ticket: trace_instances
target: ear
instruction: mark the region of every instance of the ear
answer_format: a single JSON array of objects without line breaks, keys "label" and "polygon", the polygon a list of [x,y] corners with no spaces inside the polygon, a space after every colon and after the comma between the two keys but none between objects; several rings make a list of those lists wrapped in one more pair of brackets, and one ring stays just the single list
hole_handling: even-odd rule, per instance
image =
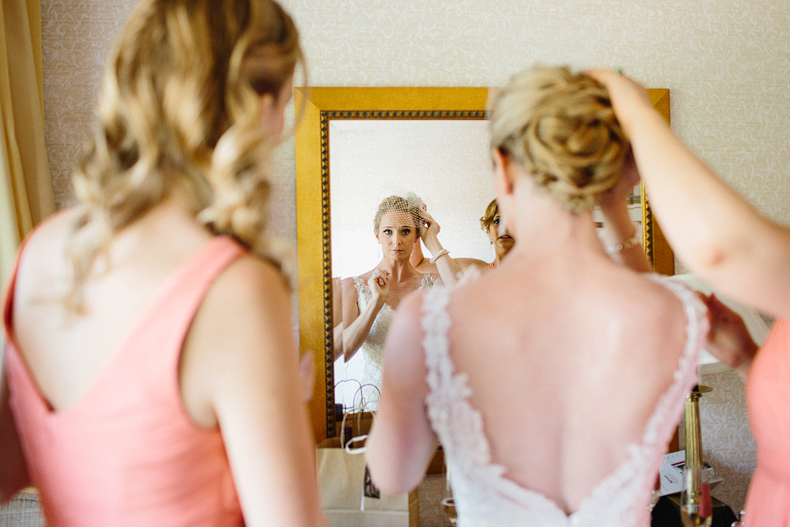
[{"label": "ear", "polygon": [[512,161],[509,156],[500,150],[495,148],[491,153],[494,165],[494,177],[495,189],[498,196],[508,196],[513,193],[514,187],[512,176],[510,172]]}]

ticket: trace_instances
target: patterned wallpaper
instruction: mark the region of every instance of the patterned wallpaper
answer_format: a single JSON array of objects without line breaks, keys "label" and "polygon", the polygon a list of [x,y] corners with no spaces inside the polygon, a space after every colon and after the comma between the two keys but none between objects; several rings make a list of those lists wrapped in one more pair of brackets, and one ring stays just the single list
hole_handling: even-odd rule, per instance
[{"label": "patterned wallpaper", "polygon": [[[741,0],[656,1],[638,0],[456,0],[452,2],[425,0],[282,0],[301,29],[310,67],[311,84],[318,86],[493,86],[503,84],[512,72],[535,62],[568,64],[575,67],[618,66],[648,86],[671,89],[673,127],[692,148],[761,211],[780,222],[790,224],[789,182],[790,172],[790,89],[790,3],[781,1]],[[57,203],[62,207],[70,201],[69,168],[90,130],[101,67],[113,36],[137,1],[133,0],[42,0],[42,26],[46,138]],[[745,423],[741,384],[723,380],[716,396],[725,401],[706,431],[714,436],[706,443],[718,464],[732,467],[738,491],[728,498],[735,509],[742,500],[753,446],[742,439]],[[295,241],[294,148],[292,139],[279,150],[279,172],[273,176],[279,188],[270,212],[272,233]]]},{"label": "patterned wallpaper", "polygon": [[736,373],[732,370],[728,371],[703,375],[701,384],[714,388],[711,392],[704,394],[700,401],[700,417],[704,458],[724,480],[711,494],[731,506],[736,514],[743,506],[750,477],[755,467],[755,442],[749,429],[744,390],[744,383]]}]

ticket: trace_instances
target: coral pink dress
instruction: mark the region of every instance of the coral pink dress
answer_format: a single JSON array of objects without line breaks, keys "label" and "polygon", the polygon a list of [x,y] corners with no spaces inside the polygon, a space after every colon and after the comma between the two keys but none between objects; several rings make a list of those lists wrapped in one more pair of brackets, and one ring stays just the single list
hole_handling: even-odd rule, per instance
[{"label": "coral pink dress", "polygon": [[48,527],[177,527],[236,527],[244,524],[220,430],[198,428],[186,413],[180,393],[178,371],[181,348],[197,308],[216,277],[245,250],[228,237],[216,237],[164,283],[84,397],[73,406],[57,412],[45,400],[15,343],[12,321],[16,268],[4,304],[4,323],[7,340],[6,367],[12,409],[32,481],[39,490]]},{"label": "coral pink dress", "polygon": [[790,320],[777,320],[751,367],[747,383],[747,397],[751,430],[757,442],[757,466],[751,481],[745,509],[745,524],[749,527],[790,527]]}]

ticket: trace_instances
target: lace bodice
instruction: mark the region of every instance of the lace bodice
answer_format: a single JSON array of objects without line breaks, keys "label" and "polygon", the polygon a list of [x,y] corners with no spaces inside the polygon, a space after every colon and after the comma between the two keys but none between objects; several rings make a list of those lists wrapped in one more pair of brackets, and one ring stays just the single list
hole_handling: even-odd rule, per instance
[{"label": "lace bodice", "polygon": [[[382,382],[382,371],[384,346],[388,331],[396,312],[390,305],[385,303],[378,313],[369,333],[360,349],[364,357],[364,369],[362,385],[372,385],[380,389]],[[366,282],[361,277],[354,277],[354,282],[357,292],[357,303],[360,312],[364,311],[372,298],[372,293]],[[375,409],[377,405],[378,395],[375,389],[364,388],[362,394],[365,401],[369,403],[366,409]],[[432,275],[425,273],[423,277],[419,289],[433,286],[434,279]]]},{"label": "lace bodice", "polygon": [[492,463],[490,446],[484,431],[482,414],[469,403],[468,373],[456,373],[449,355],[448,332],[452,322],[446,310],[451,289],[439,286],[428,292],[424,297],[422,325],[425,336],[423,345],[428,372],[426,381],[430,389],[426,401],[430,422],[442,443],[458,515],[458,527],[498,527],[504,525],[511,527],[646,527],[650,525],[648,502],[663,455],[684,407],[685,395],[697,381],[697,356],[708,328],[704,307],[693,292],[682,284],[655,277],[657,281],[670,289],[681,301],[687,317],[687,339],[670,387],[661,395],[643,433],[641,443],[628,446],[629,456],[613,473],[601,480],[575,513],[569,516],[551,500],[542,494],[524,487],[505,477],[506,467]]}]

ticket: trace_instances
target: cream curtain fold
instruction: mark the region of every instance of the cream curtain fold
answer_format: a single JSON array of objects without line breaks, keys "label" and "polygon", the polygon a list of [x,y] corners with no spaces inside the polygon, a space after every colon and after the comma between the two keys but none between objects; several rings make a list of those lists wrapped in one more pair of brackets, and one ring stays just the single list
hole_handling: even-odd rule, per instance
[{"label": "cream curtain fold", "polygon": [[42,62],[41,57],[41,23],[40,0],[3,0],[0,15],[0,112],[2,116],[2,127],[0,131],[0,278],[4,284],[13,265],[16,251],[21,240],[38,222],[56,210],[44,139]]}]

